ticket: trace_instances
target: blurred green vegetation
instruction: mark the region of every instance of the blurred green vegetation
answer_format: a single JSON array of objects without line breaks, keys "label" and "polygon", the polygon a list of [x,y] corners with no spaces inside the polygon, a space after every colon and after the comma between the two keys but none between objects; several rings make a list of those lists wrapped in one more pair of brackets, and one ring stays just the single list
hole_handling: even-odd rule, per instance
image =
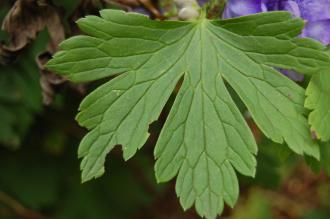
[{"label": "blurred green vegetation", "polygon": [[0,128],[0,143],[13,149],[19,146],[33,120],[35,115],[42,110],[41,92],[39,82],[38,68],[36,66],[34,57],[36,57],[37,53],[44,49],[47,42],[47,35],[43,32],[31,46],[19,56],[15,62],[5,66],[1,66],[0,73],[0,120],[3,124]]}]

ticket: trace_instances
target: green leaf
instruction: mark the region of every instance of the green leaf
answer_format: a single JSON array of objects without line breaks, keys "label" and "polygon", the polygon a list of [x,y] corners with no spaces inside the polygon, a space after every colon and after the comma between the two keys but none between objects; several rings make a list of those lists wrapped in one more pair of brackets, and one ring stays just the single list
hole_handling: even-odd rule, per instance
[{"label": "green leaf", "polygon": [[28,131],[36,114],[41,111],[42,107],[41,92],[39,82],[38,68],[34,63],[34,59],[29,57],[32,54],[24,54],[23,58],[13,64],[6,66],[2,66],[0,70],[0,120],[2,125],[0,127],[0,144],[12,149],[19,147],[22,140]]},{"label": "green leaf", "polygon": [[161,182],[168,181],[177,175],[176,192],[184,209],[190,208],[194,203],[199,214],[208,218],[214,218],[223,211],[224,202],[233,207],[239,194],[238,182],[235,170],[247,176],[255,176],[257,146],[250,130],[227,90],[226,82],[235,90],[249,110],[253,118],[265,135],[274,141],[280,143],[286,142],[291,149],[299,154],[305,154],[319,158],[319,149],[317,144],[311,139],[307,120],[304,116],[304,90],[272,67],[277,67],[294,70],[306,74],[313,74],[329,66],[329,57],[323,53],[324,47],[314,40],[292,38],[298,35],[303,25],[303,21],[299,19],[291,19],[291,14],[284,12],[277,12],[260,14],[222,21],[213,21],[202,18],[192,22],[170,21],[153,21],[142,15],[112,10],[102,10],[101,17],[89,16],[78,21],[78,25],[89,36],[77,36],[67,40],[61,45],[62,51],[56,54],[48,64],[49,68],[69,77],[72,81],[79,82],[88,81],[118,75],[116,78],[102,85],[85,98],[80,107],[77,119],[79,123],[91,131],[83,138],[79,148],[79,157],[83,158],[81,165],[83,182],[101,176],[104,172],[104,162],[107,154],[117,145],[122,145],[123,155],[126,160],[133,156],[145,143],[149,135],[148,130],[149,124],[156,120],[180,78],[184,79],[171,111],[159,137],[155,150],[156,163],[155,168],[157,180]]},{"label": "green leaf", "polygon": [[[313,76],[307,88],[306,93],[307,97],[305,103],[305,107],[313,111],[309,115],[308,121],[311,126],[311,128],[322,141],[330,141],[330,67],[314,75]],[[330,56],[330,47],[329,46],[326,51]]]}]

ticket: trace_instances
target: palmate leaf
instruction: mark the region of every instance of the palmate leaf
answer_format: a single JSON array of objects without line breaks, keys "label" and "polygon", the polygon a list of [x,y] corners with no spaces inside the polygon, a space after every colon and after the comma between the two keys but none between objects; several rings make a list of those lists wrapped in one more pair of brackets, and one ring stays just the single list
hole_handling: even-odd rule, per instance
[{"label": "palmate leaf", "polygon": [[[311,80],[306,91],[306,95],[307,97],[305,103],[305,107],[312,110],[310,114],[308,119],[312,129],[316,133],[317,137],[324,141],[330,141],[330,68],[329,68],[322,71],[317,74],[313,75]],[[326,51],[330,57],[330,47],[328,47]]]},{"label": "palmate leaf", "polygon": [[156,120],[180,78],[185,78],[159,138],[155,150],[156,163],[155,167],[156,177],[159,182],[168,181],[177,175],[176,191],[184,210],[195,204],[198,214],[207,218],[215,218],[217,214],[221,213],[225,202],[231,206],[236,202],[239,190],[235,170],[245,175],[254,176],[255,172],[257,147],[252,134],[226,88],[225,81],[235,90],[249,110],[253,118],[265,135],[279,144],[285,141],[292,150],[299,154],[307,154],[319,159],[319,147],[310,137],[307,120],[304,116],[304,90],[272,67],[290,69],[307,74],[312,74],[329,66],[329,57],[323,53],[324,47],[315,41],[295,38],[303,27],[303,22],[299,19],[291,19],[290,13],[280,12],[260,14],[221,21],[213,21],[202,18],[191,22],[169,21],[153,21],[142,15],[112,10],[102,10],[101,17],[89,16],[78,21],[78,25],[89,36],[77,36],[67,40],[61,46],[64,51],[58,52],[48,64],[49,68],[67,76],[73,81],[79,82],[96,80],[101,78],[118,75],[116,78],[102,85],[85,98],[80,107],[80,112],[77,117],[78,122],[91,131],[83,138],[79,148],[79,157],[83,158],[81,165],[83,182],[104,174],[104,158],[115,145],[122,145],[124,159],[129,159],[147,141],[149,124]]}]

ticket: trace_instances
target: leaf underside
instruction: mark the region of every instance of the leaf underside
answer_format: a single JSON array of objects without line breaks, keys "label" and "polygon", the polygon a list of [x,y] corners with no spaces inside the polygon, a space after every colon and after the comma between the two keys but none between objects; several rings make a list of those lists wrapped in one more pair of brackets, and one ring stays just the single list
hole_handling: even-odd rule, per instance
[{"label": "leaf underside", "polygon": [[267,13],[220,21],[213,21],[202,18],[192,22],[170,21],[153,21],[142,15],[113,10],[102,10],[101,17],[89,16],[78,21],[78,25],[87,35],[70,38],[61,45],[62,50],[47,64],[49,68],[69,77],[73,81],[79,82],[96,80],[102,78],[117,75],[117,77],[104,84],[87,96],[81,104],[77,118],[79,124],[90,130],[81,143],[79,149],[79,157],[83,158],[81,165],[83,182],[101,176],[104,172],[104,164],[105,158],[115,145],[122,145],[123,155],[126,160],[133,156],[145,143],[149,135],[148,130],[149,124],[156,120],[180,78],[184,79],[173,106],[159,137],[155,150],[156,163],[155,167],[156,177],[159,182],[168,181],[177,175],[176,192],[184,209],[190,208],[194,203],[198,213],[205,218],[214,218],[223,211],[224,202],[233,207],[239,194],[238,182],[235,170],[250,177],[255,175],[257,146],[251,132],[227,90],[225,85],[225,81],[235,90],[249,110],[255,122],[267,137],[278,143],[286,142],[291,149],[299,154],[305,154],[319,158],[319,149],[317,144],[311,139],[307,120],[304,115],[304,90],[293,82],[274,69],[274,67],[293,70],[310,75],[329,65],[329,57],[321,51],[325,48],[320,43],[307,39],[293,38],[300,34],[304,22],[299,19],[291,19],[291,14],[284,12]]},{"label": "leaf underside", "polygon": [[[311,80],[307,88],[306,93],[307,97],[305,103],[305,107],[313,111],[309,115],[308,121],[311,126],[312,130],[316,133],[317,137],[324,141],[330,141],[330,68],[327,69],[317,74],[313,75]],[[327,48],[326,52],[330,57],[330,48]]]}]

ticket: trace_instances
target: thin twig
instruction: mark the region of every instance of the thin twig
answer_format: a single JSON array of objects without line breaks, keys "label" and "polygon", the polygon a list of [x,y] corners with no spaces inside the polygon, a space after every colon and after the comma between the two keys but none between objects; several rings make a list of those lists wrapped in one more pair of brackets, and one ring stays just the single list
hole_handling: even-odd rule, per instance
[{"label": "thin twig", "polygon": [[26,208],[20,203],[10,196],[4,192],[2,191],[0,191],[0,203],[2,203],[11,209],[15,214],[21,218],[28,219],[48,219],[48,217],[46,217],[37,212],[34,211]]}]

